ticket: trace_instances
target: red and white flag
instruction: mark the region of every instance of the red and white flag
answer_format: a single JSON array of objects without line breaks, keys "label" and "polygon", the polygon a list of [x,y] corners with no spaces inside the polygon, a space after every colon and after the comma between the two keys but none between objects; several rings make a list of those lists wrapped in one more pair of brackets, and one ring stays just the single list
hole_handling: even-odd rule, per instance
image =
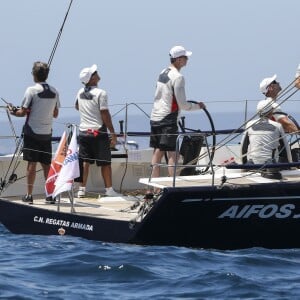
[{"label": "red and white flag", "polygon": [[55,188],[53,193],[53,197],[55,197],[62,192],[71,190],[74,179],[80,176],[79,161],[78,149],[77,138],[76,127],[74,124],[73,128],[73,132],[71,140],[67,150],[66,156],[63,162],[63,164],[55,183]]},{"label": "red and white flag", "polygon": [[52,195],[54,191],[55,187],[55,182],[61,169],[66,156],[67,147],[67,143],[66,132],[64,132],[61,138],[57,149],[54,157],[52,160],[51,164],[46,181],[45,186],[45,192],[47,197]]}]

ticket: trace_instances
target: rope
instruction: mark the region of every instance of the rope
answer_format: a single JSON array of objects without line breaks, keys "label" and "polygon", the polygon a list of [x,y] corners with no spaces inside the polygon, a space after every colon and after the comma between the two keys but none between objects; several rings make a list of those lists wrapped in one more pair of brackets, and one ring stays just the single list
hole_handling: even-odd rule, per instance
[{"label": "rope", "polygon": [[48,61],[48,66],[50,67],[51,64],[55,54],[60,38],[66,21],[68,16],[68,14],[70,10],[73,0],[71,0],[67,11],[64,18],[62,25],[59,31],[55,42],[51,53]]}]

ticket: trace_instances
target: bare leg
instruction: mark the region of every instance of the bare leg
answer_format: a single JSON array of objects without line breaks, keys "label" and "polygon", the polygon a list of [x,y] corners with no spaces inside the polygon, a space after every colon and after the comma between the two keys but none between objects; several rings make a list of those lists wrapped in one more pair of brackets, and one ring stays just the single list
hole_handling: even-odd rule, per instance
[{"label": "bare leg", "polygon": [[152,160],[151,163],[153,168],[152,169],[152,177],[159,177],[160,173],[160,167],[155,164],[157,164],[161,163],[161,160],[163,156],[165,153],[165,151],[164,151],[159,150],[161,149],[155,148],[153,152]]},{"label": "bare leg", "polygon": [[[165,151],[163,151],[159,150],[161,149],[155,148],[153,152],[152,161],[151,160],[152,168],[152,175],[151,173],[152,178],[159,177],[160,175],[160,166],[159,166],[155,164],[160,164],[163,156],[165,155]],[[159,193],[160,191],[160,189],[158,188],[154,188],[153,191],[155,193]]]},{"label": "bare leg", "polygon": [[171,167],[168,167],[168,172],[170,177],[173,177],[174,175],[174,169],[173,165],[174,166],[176,162],[176,152],[174,151],[169,151],[167,152],[168,156],[168,165]]},{"label": "bare leg", "polygon": [[41,163],[41,167],[42,165],[45,180],[46,180],[49,172],[50,166],[51,165]]},{"label": "bare leg", "polygon": [[101,167],[101,171],[104,182],[105,188],[113,187],[112,186],[112,172],[111,165],[104,165],[102,166]]},{"label": "bare leg", "polygon": [[36,167],[37,163],[35,162],[28,162],[27,167],[27,193],[28,195],[32,195],[34,184],[36,176]]},{"label": "bare leg", "polygon": [[88,178],[89,170],[90,163],[86,162],[83,162],[83,167],[82,182],[80,184],[81,187],[86,187],[87,182]]}]

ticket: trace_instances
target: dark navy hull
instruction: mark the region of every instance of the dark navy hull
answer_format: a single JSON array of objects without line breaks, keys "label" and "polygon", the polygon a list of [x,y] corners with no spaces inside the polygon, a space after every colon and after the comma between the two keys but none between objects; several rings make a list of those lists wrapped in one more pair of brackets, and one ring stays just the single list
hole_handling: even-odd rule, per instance
[{"label": "dark navy hull", "polygon": [[13,233],[20,234],[55,235],[69,235],[76,236],[92,240],[99,240],[109,242],[117,242],[126,243],[131,241],[135,231],[129,228],[128,222],[116,220],[111,220],[86,216],[82,216],[77,214],[66,213],[39,208],[29,205],[23,205],[7,200],[0,199],[0,222]]},{"label": "dark navy hull", "polygon": [[[0,198],[0,220],[12,233],[43,234],[58,234],[62,227],[65,235],[72,235],[94,240],[151,245],[170,245],[202,248],[235,249],[254,247],[279,248],[300,248],[300,189],[298,183],[276,183],[239,186],[232,186],[228,185],[221,188],[213,187],[165,188],[161,197],[148,207],[149,211],[143,218],[142,222],[132,222],[112,220],[57,212],[39,208],[17,204]],[[60,224],[50,224],[43,222],[47,219],[60,220]],[[82,228],[77,228],[71,224],[78,224]]]},{"label": "dark navy hull", "polygon": [[296,238],[300,233],[300,190],[298,184],[278,184],[250,186],[236,188],[224,187],[220,189],[214,187],[210,189],[204,188],[176,189],[166,189],[165,201],[159,202],[156,208],[144,220],[143,225],[137,233],[136,239],[148,244],[160,244],[208,248],[229,249],[236,249],[254,247],[279,248],[291,248],[300,247],[300,239]]}]

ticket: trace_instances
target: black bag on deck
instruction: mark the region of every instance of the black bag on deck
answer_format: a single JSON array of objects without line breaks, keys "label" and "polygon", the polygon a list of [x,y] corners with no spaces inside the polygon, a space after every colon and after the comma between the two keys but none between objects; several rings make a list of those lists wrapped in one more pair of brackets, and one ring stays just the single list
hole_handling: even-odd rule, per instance
[{"label": "black bag on deck", "polygon": [[[196,165],[197,161],[198,160],[196,160],[200,153],[203,143],[203,137],[201,136],[189,136],[187,135],[183,137],[182,143],[180,149],[180,153],[183,157],[183,164],[189,164]],[[186,167],[181,170],[180,175],[183,176],[195,175],[196,173],[196,167]]]}]

